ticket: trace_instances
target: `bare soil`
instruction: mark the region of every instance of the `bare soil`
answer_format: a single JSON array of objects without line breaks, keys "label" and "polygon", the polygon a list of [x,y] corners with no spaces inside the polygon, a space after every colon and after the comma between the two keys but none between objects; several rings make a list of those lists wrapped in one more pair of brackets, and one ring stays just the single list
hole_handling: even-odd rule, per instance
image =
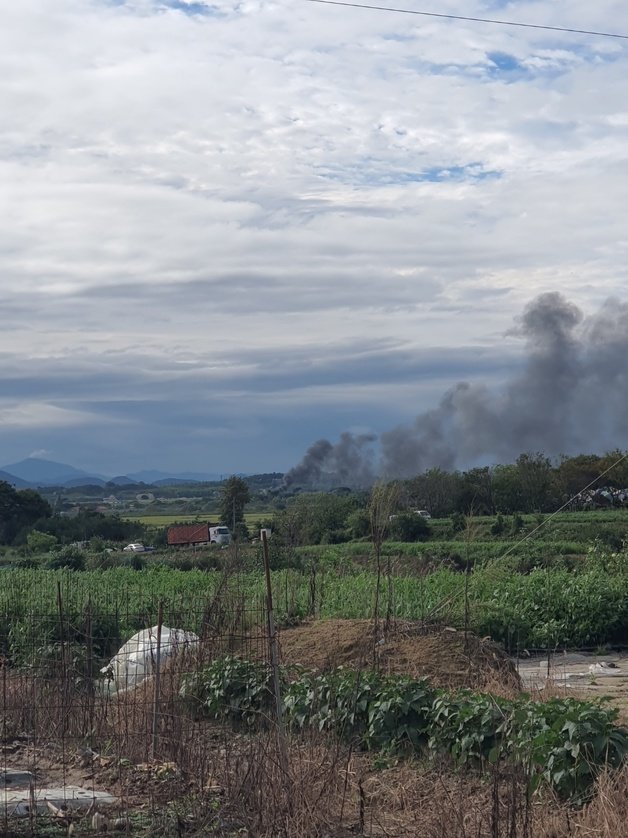
[{"label": "bare soil", "polygon": [[355,668],[375,668],[383,672],[428,678],[434,685],[442,687],[465,687],[510,693],[520,689],[520,680],[513,662],[498,644],[471,634],[448,629],[427,628],[419,623],[405,621],[396,623],[386,632],[382,622],[376,635],[372,620],[326,620],[309,622],[297,627],[284,630],[280,633],[281,660],[286,664],[299,664],[310,669],[324,671],[339,666]]}]

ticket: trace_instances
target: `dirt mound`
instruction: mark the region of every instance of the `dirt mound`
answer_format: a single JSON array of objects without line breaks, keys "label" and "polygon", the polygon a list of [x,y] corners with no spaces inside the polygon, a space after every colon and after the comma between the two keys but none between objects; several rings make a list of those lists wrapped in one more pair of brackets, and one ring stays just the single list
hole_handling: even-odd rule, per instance
[{"label": "dirt mound", "polygon": [[520,680],[512,661],[496,643],[468,634],[466,640],[464,633],[449,629],[428,629],[420,624],[409,622],[397,622],[388,632],[384,632],[382,623],[375,638],[373,621],[364,620],[327,620],[308,622],[298,627],[284,630],[280,634],[281,660],[287,664],[300,664],[311,669],[326,670],[339,666],[355,668],[375,668],[383,672],[429,678],[434,685],[442,687],[468,687],[506,693],[520,690]]}]

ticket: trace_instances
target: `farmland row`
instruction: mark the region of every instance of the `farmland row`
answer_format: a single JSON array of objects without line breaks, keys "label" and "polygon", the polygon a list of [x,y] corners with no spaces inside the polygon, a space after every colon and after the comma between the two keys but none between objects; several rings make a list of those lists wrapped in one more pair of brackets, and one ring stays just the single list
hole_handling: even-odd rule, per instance
[{"label": "farmland row", "polygon": [[[140,572],[121,568],[101,571],[4,570],[0,598],[0,640],[9,658],[23,660],[34,650],[63,639],[64,623],[71,627],[76,643],[84,642],[88,619],[91,633],[98,638],[99,652],[105,655],[138,629],[155,623],[159,601],[163,601],[165,623],[197,631],[208,618],[228,621],[231,613],[248,626],[262,625],[263,579],[259,573],[242,573],[227,580],[222,573],[157,569]],[[519,577],[492,564],[468,576],[442,568],[423,577],[392,577],[390,587],[384,585],[380,604],[381,614],[389,608],[396,619],[437,620],[461,629],[467,621],[473,631],[503,642],[509,649],[579,647],[607,643],[623,643],[628,636],[628,574],[595,568],[576,574],[560,569],[538,569]],[[332,571],[313,574],[287,569],[272,573],[278,619],[285,624],[312,615],[322,618],[367,618],[373,615],[376,580],[374,574],[366,571],[343,576]]]}]

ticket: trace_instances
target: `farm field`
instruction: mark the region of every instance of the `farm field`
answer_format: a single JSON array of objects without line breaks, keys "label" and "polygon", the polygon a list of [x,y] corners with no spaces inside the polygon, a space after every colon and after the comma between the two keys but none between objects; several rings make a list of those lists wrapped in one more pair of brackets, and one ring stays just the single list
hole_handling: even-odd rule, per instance
[{"label": "farm field", "polygon": [[[623,545],[628,519],[625,514],[561,515],[528,540],[524,535],[538,524],[538,516],[524,516],[517,533],[494,532],[495,518],[478,519],[471,538],[447,520],[432,522],[428,541],[382,543],[379,565],[369,541],[289,547],[270,539],[271,577],[282,664],[291,784],[290,805],[276,767],[282,758],[272,731],[263,573],[259,544],[226,549],[158,550],[143,557],[107,553],[103,544],[86,546],[76,569],[45,567],[55,558],[26,557],[34,566],[19,567],[19,553],[1,567],[0,636],[7,674],[3,702],[5,726],[18,734],[24,724],[34,725],[36,742],[49,732],[62,737],[59,751],[77,762],[87,734],[95,751],[105,749],[89,780],[121,799],[132,834],[177,835],[182,810],[194,825],[185,834],[228,837],[247,827],[251,836],[320,835],[414,836],[420,819],[425,836],[463,836],[446,813],[420,802],[427,789],[456,801],[453,811],[475,825],[473,835],[568,837],[562,826],[591,828],[591,809],[579,807],[584,798],[619,813],[628,787],[628,768],[619,768],[628,754],[626,662],[620,648],[628,642],[628,552]],[[115,698],[103,694],[103,669],[129,637],[161,621],[165,625],[197,634],[204,653],[165,664],[159,706],[155,702],[155,680]],[[19,769],[18,758],[41,766],[38,775],[66,783],[69,767],[23,740],[8,759]],[[255,784],[276,788],[272,804],[242,794],[235,767],[244,759],[252,768]],[[570,677],[542,679],[548,658],[554,672],[566,661],[580,662]],[[293,819],[282,833],[275,818],[303,817],[314,831]],[[144,516],[154,528],[180,516]],[[321,777],[316,806],[312,801],[312,776]],[[609,664],[593,677],[587,669],[598,661]],[[220,790],[201,811],[207,788]],[[611,786],[603,770],[609,759],[614,772]],[[589,700],[605,695],[613,700],[600,707]],[[396,791],[402,784],[407,800],[401,805]],[[613,838],[622,832],[598,833]]]},{"label": "farm field", "polygon": [[[207,521],[218,522],[219,512],[210,512],[206,513],[191,514],[181,513],[148,514],[129,514],[123,516],[124,520],[137,521],[145,525],[153,527],[166,527],[175,523],[190,523]],[[267,517],[268,513],[260,512],[244,512],[244,519],[247,526],[253,526],[261,519]]]}]

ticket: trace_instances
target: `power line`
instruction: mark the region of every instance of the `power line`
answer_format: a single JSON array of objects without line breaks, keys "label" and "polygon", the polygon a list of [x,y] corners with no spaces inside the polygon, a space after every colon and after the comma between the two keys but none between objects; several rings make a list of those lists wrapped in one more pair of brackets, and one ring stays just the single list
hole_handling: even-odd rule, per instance
[{"label": "power line", "polygon": [[[577,500],[580,495],[592,487],[597,483],[605,476],[628,458],[628,452],[622,455],[605,470],[591,481],[533,529],[522,537],[503,553],[498,556],[496,561],[502,560],[527,541],[536,533],[548,524],[560,513]],[[464,587],[454,593],[445,600],[438,603],[427,615],[427,617],[434,616],[445,607],[453,605],[463,597],[466,596]],[[493,567],[498,565],[495,563]]]},{"label": "power line", "polygon": [[304,0],[307,2],[361,9],[366,9],[450,20],[472,22],[531,29],[611,38],[628,40],[628,34],[590,30],[557,26],[510,21],[503,20],[415,10],[348,2],[341,0]]},{"label": "power line", "polygon": [[498,558],[504,559],[507,556],[553,519],[557,515],[573,503],[581,494],[589,489],[598,482],[611,471],[628,458],[628,453],[625,453],[610,466],[574,495],[546,519],[528,533]]}]

